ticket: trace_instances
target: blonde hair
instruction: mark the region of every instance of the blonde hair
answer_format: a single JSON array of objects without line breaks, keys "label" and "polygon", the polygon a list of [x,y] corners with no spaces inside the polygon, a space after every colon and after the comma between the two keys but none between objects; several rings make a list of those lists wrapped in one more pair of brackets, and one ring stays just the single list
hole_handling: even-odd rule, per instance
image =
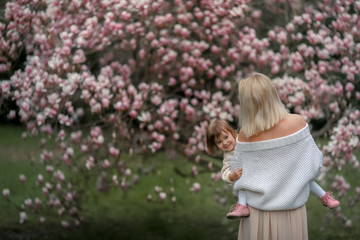
[{"label": "blonde hair", "polygon": [[236,132],[229,124],[226,120],[220,119],[215,119],[213,120],[212,120],[207,129],[206,138],[206,142],[208,150],[211,155],[215,155],[215,152],[217,148],[215,140],[222,134],[223,131],[230,133],[236,140]]},{"label": "blonde hair", "polygon": [[239,118],[239,125],[243,134],[246,139],[254,135],[271,128],[275,125],[288,114],[289,114],[279,97],[277,90],[268,77],[263,74],[256,73],[250,77],[240,80],[238,86],[240,107]]}]

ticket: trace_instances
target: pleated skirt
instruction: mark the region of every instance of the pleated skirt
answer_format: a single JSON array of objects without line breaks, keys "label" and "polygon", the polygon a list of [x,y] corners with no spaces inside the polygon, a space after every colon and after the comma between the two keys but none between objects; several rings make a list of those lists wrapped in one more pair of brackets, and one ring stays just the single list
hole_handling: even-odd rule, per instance
[{"label": "pleated skirt", "polygon": [[241,218],[238,235],[238,240],[308,240],[307,214],[305,204],[303,206],[293,210],[279,211],[264,211],[253,208],[249,206],[250,212],[250,216],[246,218]]}]

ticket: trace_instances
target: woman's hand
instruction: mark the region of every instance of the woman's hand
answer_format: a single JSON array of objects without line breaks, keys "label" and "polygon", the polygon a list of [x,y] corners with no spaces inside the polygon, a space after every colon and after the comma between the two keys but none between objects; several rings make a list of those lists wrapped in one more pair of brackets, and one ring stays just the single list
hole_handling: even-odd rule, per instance
[{"label": "woman's hand", "polygon": [[229,180],[232,182],[236,181],[236,180],[240,179],[240,178],[242,175],[242,168],[239,168],[237,169],[228,176]]}]

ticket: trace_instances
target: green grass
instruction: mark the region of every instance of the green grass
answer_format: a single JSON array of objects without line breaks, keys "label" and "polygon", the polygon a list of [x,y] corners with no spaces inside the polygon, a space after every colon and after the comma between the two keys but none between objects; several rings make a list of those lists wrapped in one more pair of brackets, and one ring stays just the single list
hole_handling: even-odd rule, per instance
[{"label": "green grass", "polygon": [[[35,239],[39,240],[82,239],[147,239],[151,240],[180,239],[205,239],[209,240],[236,239],[239,220],[226,220],[225,215],[235,200],[232,196],[231,191],[224,190],[227,186],[222,182],[210,182],[210,173],[201,174],[197,178],[180,176],[174,172],[174,167],[185,173],[190,173],[193,164],[187,162],[179,156],[170,160],[165,153],[160,153],[143,162],[140,157],[133,157],[129,166],[133,173],[137,173],[139,166],[147,168],[154,164],[158,165],[157,169],[144,176],[139,174],[140,178],[139,183],[125,193],[120,189],[112,189],[108,192],[98,193],[93,183],[82,183],[88,190],[84,197],[83,212],[84,222],[78,227],[72,227],[67,230],[61,228],[57,217],[46,216],[48,220],[44,226],[38,224],[38,215],[29,214],[30,221],[22,225],[18,224],[20,212],[0,195],[0,239]],[[20,136],[23,129],[19,126],[5,125],[0,126],[0,189],[9,188],[11,192],[11,200],[17,204],[23,203],[26,198],[39,196],[39,189],[34,183],[39,173],[46,174],[42,165],[31,163],[28,158],[33,155],[37,159],[39,139],[22,140]],[[307,206],[309,234],[310,239],[322,240],[339,239],[343,240],[358,239],[360,235],[359,222],[360,213],[358,209],[349,215],[356,216],[353,220],[353,228],[347,230],[340,221],[328,217],[335,212],[323,207],[319,199],[311,193]],[[159,200],[154,192],[154,185],[161,186],[168,195],[167,199],[163,202]],[[230,199],[225,205],[218,204],[214,199],[216,188],[220,195]],[[351,183],[359,185],[360,176],[349,169],[342,170],[351,172],[352,176],[346,175]],[[198,182],[202,185],[200,192],[196,194],[190,192],[189,190],[194,182]],[[19,174],[24,174],[28,177],[26,187],[19,182]],[[170,188],[174,188],[175,204],[171,202]],[[146,200],[148,194],[152,194],[153,199],[152,203]],[[346,201],[342,201],[342,205],[346,205]],[[329,186],[323,186],[325,190]]]}]

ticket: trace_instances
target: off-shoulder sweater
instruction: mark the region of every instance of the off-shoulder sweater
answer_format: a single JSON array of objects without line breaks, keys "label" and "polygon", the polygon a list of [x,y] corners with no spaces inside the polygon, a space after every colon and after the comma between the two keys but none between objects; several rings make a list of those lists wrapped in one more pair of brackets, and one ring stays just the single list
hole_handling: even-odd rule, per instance
[{"label": "off-shoulder sweater", "polygon": [[231,170],[233,171],[238,168],[243,167],[242,177],[234,184],[234,191],[242,189],[246,191],[248,205],[261,210],[289,210],[297,208],[305,204],[309,196],[309,181],[314,180],[319,176],[322,166],[322,160],[323,156],[313,139],[310,133],[309,127],[307,124],[304,128],[293,134],[283,137],[264,141],[252,142],[241,142],[237,141],[234,154],[231,163]]}]

